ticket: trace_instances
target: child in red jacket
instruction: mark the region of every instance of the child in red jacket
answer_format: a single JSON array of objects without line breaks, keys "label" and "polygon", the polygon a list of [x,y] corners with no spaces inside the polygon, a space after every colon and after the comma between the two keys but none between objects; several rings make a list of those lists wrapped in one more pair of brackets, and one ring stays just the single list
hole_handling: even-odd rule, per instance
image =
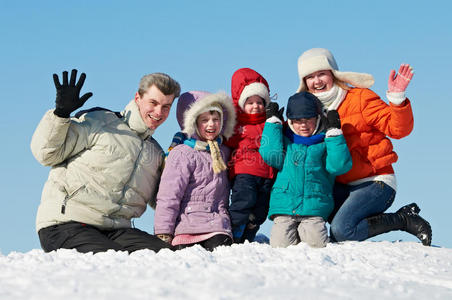
[{"label": "child in red jacket", "polygon": [[234,149],[229,165],[230,169],[230,177],[233,182],[231,202],[229,210],[231,219],[234,241],[240,243],[246,240],[253,241],[260,226],[266,219],[268,213],[270,193],[274,181],[275,173],[273,169],[264,162],[258,151],[261,143],[262,134],[266,119],[266,114],[265,110],[270,101],[269,86],[264,77],[250,68],[241,68],[232,75],[231,92],[237,115],[237,123],[234,134],[225,144]]}]

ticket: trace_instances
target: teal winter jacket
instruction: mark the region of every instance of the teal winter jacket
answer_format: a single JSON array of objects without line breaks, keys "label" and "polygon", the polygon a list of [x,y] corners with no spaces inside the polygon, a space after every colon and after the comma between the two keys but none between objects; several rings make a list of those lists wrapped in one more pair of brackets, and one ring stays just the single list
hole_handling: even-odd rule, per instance
[{"label": "teal winter jacket", "polygon": [[276,215],[319,216],[326,220],[334,207],[332,194],[335,177],[350,170],[352,165],[352,160],[343,135],[326,137],[323,142],[307,146],[307,145],[294,143],[283,133],[283,125],[266,122],[264,128],[259,152],[267,164],[278,170],[277,177],[272,189],[270,202],[269,219],[273,219]]}]

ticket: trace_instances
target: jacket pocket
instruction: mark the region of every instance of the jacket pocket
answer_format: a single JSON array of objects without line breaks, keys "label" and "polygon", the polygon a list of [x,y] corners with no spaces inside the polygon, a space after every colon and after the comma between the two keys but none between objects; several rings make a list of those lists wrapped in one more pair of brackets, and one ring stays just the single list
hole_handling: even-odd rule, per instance
[{"label": "jacket pocket", "polygon": [[210,203],[190,203],[185,207],[184,212],[181,216],[181,223],[183,223],[189,228],[194,228],[205,227],[205,224],[211,222],[214,218],[215,213],[213,212],[214,210]]},{"label": "jacket pocket", "polygon": [[188,204],[186,207],[184,212],[187,214],[202,212],[208,213],[212,212],[212,205],[205,203],[199,204]]},{"label": "jacket pocket", "polygon": [[286,207],[291,207],[291,202],[290,202],[292,198],[289,192],[289,182],[286,178],[285,180],[276,181],[272,188],[270,200],[270,210],[274,212],[272,213],[284,211],[288,208]]},{"label": "jacket pocket", "polygon": [[276,191],[281,192],[287,192],[287,191],[289,188],[289,180],[285,178],[280,178],[278,181],[278,177],[274,184],[272,188],[272,190],[276,192]]}]

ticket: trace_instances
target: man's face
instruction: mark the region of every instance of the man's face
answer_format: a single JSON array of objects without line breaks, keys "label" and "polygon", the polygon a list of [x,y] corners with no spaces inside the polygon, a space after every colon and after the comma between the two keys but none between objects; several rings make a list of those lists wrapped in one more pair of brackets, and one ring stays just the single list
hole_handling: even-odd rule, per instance
[{"label": "man's face", "polygon": [[141,117],[148,128],[154,130],[164,122],[167,118],[169,114],[172,103],[174,99],[174,95],[165,95],[153,84],[141,97],[137,91],[135,97],[135,101],[139,109]]}]

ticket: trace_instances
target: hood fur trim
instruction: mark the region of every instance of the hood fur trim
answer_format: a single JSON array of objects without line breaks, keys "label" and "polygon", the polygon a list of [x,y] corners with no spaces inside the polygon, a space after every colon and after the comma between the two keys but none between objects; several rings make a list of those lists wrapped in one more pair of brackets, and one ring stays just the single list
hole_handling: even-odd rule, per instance
[{"label": "hood fur trim", "polygon": [[205,108],[213,105],[218,104],[222,107],[223,111],[223,127],[221,133],[226,139],[232,136],[236,122],[236,114],[234,106],[231,98],[223,92],[219,92],[214,94],[210,94],[197,101],[193,103],[190,107],[184,114],[184,128],[183,132],[187,134],[189,137],[193,136],[196,132],[196,119],[201,113],[205,111]]}]

